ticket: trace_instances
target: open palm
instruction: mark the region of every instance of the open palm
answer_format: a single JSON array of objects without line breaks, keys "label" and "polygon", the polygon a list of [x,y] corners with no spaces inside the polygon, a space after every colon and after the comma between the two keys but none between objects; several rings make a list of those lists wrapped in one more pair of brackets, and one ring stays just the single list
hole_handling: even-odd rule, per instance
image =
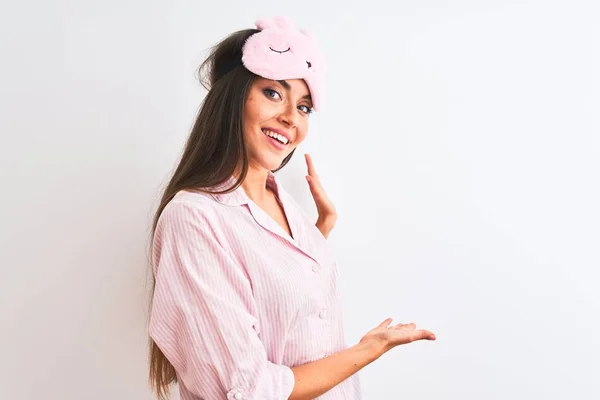
[{"label": "open palm", "polygon": [[312,160],[309,154],[305,154],[305,158],[307,166],[308,174],[306,177],[314,201],[318,212],[318,219],[315,225],[321,232],[326,239],[337,222],[337,212],[333,203],[328,197],[320,181]]},{"label": "open palm", "polygon": [[316,206],[320,220],[333,219],[337,216],[337,213],[334,205],[328,197],[321,183],[313,162],[309,154],[305,154],[305,159],[307,166],[308,175],[307,180],[308,181],[310,190]]},{"label": "open palm", "polygon": [[392,320],[391,318],[388,318],[375,328],[364,335],[360,342],[375,341],[382,345],[384,348],[384,352],[396,346],[413,342],[419,340],[435,340],[436,338],[432,332],[420,329],[418,331],[414,323],[403,324],[401,323],[395,325],[389,326]]}]

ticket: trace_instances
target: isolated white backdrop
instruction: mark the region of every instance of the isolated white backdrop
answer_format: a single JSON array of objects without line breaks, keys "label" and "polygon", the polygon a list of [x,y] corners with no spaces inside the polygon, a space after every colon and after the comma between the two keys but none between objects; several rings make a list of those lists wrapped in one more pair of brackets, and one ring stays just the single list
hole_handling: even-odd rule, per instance
[{"label": "isolated white backdrop", "polygon": [[146,244],[150,220],[159,193],[179,155],[204,92],[193,76],[207,48],[233,30],[251,27],[257,17],[285,14],[318,35],[329,61],[327,110],[314,115],[309,137],[289,166],[279,174],[284,184],[312,215],[316,215],[304,177],[303,152],[309,152],[341,217],[330,240],[338,253],[342,277],[347,340],[350,345],[388,316],[399,322],[412,321],[437,333],[438,340],[397,348],[361,371],[365,399],[600,399],[600,296],[597,291],[600,262],[600,180],[599,7],[592,1],[308,1],[24,1],[3,4],[0,14],[0,127],[1,221],[0,397],[15,400],[115,399],[148,400],[145,323]]}]

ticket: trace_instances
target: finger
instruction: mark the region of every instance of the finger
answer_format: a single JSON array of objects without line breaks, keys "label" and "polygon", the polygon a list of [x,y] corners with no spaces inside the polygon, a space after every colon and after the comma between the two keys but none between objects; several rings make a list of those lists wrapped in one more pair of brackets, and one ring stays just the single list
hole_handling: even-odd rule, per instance
[{"label": "finger", "polygon": [[318,180],[318,176],[311,157],[309,154],[305,154],[305,158],[307,165],[308,170],[308,174],[312,177]]},{"label": "finger", "polygon": [[321,188],[317,181],[312,177],[308,175],[306,177],[307,181],[309,184],[309,188],[313,197],[316,199],[321,197]]},{"label": "finger", "polygon": [[323,188],[320,182],[316,179],[310,176],[306,176],[306,178],[309,184],[309,188],[315,200],[325,200],[327,197]]},{"label": "finger", "polygon": [[324,194],[324,192],[325,192],[323,187],[319,180],[314,178],[315,177],[307,176],[310,186],[311,189],[315,191],[315,193]]},{"label": "finger", "polygon": [[432,332],[425,330],[416,330],[413,332],[414,338],[414,340],[436,340],[436,336]]},{"label": "finger", "polygon": [[378,324],[378,328],[387,328],[391,322],[392,320],[392,318],[387,318],[387,319],[383,321],[379,326]]},{"label": "finger", "polygon": [[395,329],[412,330],[413,330],[417,327],[416,326],[414,323],[410,323],[408,324],[400,324],[396,325]]}]

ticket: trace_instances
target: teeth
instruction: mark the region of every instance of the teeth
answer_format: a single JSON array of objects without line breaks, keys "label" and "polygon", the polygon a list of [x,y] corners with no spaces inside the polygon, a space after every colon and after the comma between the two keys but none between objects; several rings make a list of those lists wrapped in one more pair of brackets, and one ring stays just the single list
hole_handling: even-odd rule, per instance
[{"label": "teeth", "polygon": [[263,130],[264,133],[268,136],[276,139],[281,142],[281,143],[286,144],[288,143],[288,139],[282,135],[276,133],[268,130]]}]

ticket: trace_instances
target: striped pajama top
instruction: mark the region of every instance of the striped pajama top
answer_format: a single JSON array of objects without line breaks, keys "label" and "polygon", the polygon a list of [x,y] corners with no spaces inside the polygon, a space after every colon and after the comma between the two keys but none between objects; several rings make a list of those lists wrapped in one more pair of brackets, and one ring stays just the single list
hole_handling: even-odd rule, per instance
[{"label": "striped pajama top", "polygon": [[[343,329],[341,300],[338,285],[338,265],[327,241],[308,216],[286,191],[273,173],[269,173],[267,184],[276,195],[285,212],[293,238],[269,215],[248,197],[241,186],[229,194],[209,194],[182,190],[169,202],[160,216],[152,245],[152,261],[155,283],[149,325],[149,334],[176,370],[181,400],[287,400],[294,387],[294,377],[291,367],[318,360],[346,348]],[[317,400],[360,400],[359,374],[355,374],[321,396]],[[222,187],[230,187],[234,180],[233,176]]]}]

